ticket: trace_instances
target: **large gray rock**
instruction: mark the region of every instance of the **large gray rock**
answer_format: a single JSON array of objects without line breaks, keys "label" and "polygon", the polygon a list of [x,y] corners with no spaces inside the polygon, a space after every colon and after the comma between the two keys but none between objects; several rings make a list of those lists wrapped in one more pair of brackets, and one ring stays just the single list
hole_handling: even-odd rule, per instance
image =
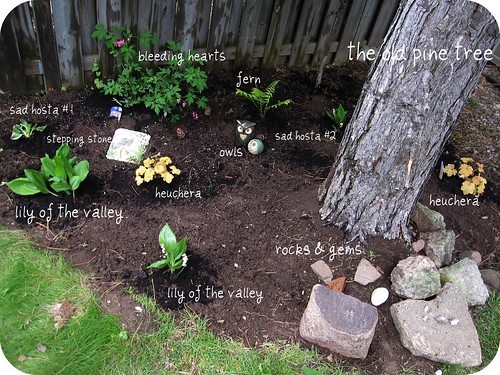
[{"label": "large gray rock", "polygon": [[300,325],[300,335],[306,340],[347,357],[356,358],[365,358],[367,354],[374,335],[376,325],[378,321],[378,314],[376,308],[351,296],[336,292],[318,284],[313,287],[308,305],[302,317]]},{"label": "large gray rock", "polygon": [[467,301],[461,292],[452,284],[446,284],[436,298],[431,301],[406,300],[392,305],[390,309],[393,320],[400,335],[401,342],[413,355],[427,358],[433,361],[451,364],[459,364],[466,367],[477,366],[481,364],[481,349],[477,333],[472,319],[468,311]]},{"label": "large gray rock", "polygon": [[427,256],[435,263],[438,268],[450,264],[455,244],[455,233],[450,230],[440,230],[438,231],[425,233],[421,233],[420,238],[425,241],[425,245],[424,250]]},{"label": "large gray rock", "polygon": [[440,279],[440,275],[433,261],[427,257],[418,255],[401,260],[393,270],[391,276],[392,287],[396,294],[403,298],[422,299],[432,296],[438,293],[441,287]]},{"label": "large gray rock", "polygon": [[366,285],[375,281],[381,277],[381,273],[366,259],[362,258],[359,263],[354,277],[354,281],[362,285]]},{"label": "large gray rock", "polygon": [[484,283],[479,270],[475,262],[469,258],[465,258],[454,264],[448,267],[443,268],[439,270],[441,277],[441,283],[453,283],[464,295],[469,305],[469,306],[482,305],[484,304],[489,296],[488,290]]},{"label": "large gray rock", "polygon": [[445,225],[444,218],[439,212],[432,210],[425,206],[417,202],[413,213],[411,219],[416,225],[420,232],[429,232],[441,230],[445,230]]},{"label": "large gray rock", "polygon": [[485,284],[489,286],[498,290],[500,289],[500,274],[498,271],[491,269],[486,269],[480,271],[481,276]]}]

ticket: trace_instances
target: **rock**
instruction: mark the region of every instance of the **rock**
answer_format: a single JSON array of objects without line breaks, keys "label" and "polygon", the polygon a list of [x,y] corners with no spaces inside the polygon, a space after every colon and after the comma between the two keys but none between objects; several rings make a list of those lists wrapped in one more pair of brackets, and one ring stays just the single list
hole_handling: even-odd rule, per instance
[{"label": "rock", "polygon": [[379,306],[384,303],[388,299],[389,295],[389,291],[385,288],[383,287],[379,287],[374,290],[371,295],[371,303],[375,306]]},{"label": "rock", "polygon": [[475,262],[469,258],[465,258],[454,264],[448,267],[443,268],[439,271],[441,276],[441,281],[443,284],[448,283],[453,283],[464,295],[469,305],[469,306],[482,305],[484,304],[489,296],[489,292],[484,283],[478,268]]},{"label": "rock", "polygon": [[380,272],[368,261],[366,259],[362,258],[359,263],[354,277],[354,281],[362,285],[366,285],[375,281],[381,277]]},{"label": "rock", "polygon": [[420,238],[425,241],[425,247],[424,249],[427,256],[435,263],[438,268],[450,264],[453,250],[455,245],[455,235],[453,231],[449,230],[441,230],[433,232],[425,233],[421,233]]},{"label": "rock", "polygon": [[464,251],[459,254],[458,258],[461,260],[465,258],[467,258],[471,259],[479,266],[482,260],[482,257],[480,253],[476,251]]},{"label": "rock", "polygon": [[392,287],[396,294],[403,298],[422,299],[432,296],[438,293],[441,287],[440,280],[440,274],[432,260],[424,256],[418,255],[401,260],[393,270],[391,276]]},{"label": "rock", "polygon": [[439,212],[432,210],[425,206],[417,202],[413,213],[411,219],[416,225],[420,232],[429,232],[441,230],[445,230],[445,225],[444,218]]},{"label": "rock", "polygon": [[352,358],[366,358],[371,343],[374,336],[376,325],[378,321],[378,313],[376,308],[353,297],[342,293],[332,291],[321,285],[315,285],[312,290],[308,305],[302,317],[300,325],[300,336],[310,342],[326,348],[333,352]]},{"label": "rock", "polygon": [[498,271],[491,269],[484,269],[486,270],[481,270],[480,273],[484,283],[489,286],[498,290],[500,289],[500,274]]},{"label": "rock", "polygon": [[344,292],[346,280],[346,277],[340,277],[333,280],[327,285],[330,290],[342,293]]},{"label": "rock", "polygon": [[415,253],[418,253],[424,249],[426,243],[425,242],[423,239],[419,239],[418,241],[412,243],[412,248]]},{"label": "rock", "polygon": [[481,349],[477,332],[472,319],[468,311],[467,301],[461,292],[452,284],[446,284],[436,298],[431,301],[406,300],[392,305],[390,309],[393,320],[399,333],[402,344],[414,355],[423,357],[434,361],[451,364],[459,364],[466,367],[477,366],[481,364]]},{"label": "rock", "polygon": [[328,284],[331,280],[333,278],[333,274],[329,266],[322,260],[318,260],[318,261],[312,264],[311,267],[312,271],[326,284]]}]

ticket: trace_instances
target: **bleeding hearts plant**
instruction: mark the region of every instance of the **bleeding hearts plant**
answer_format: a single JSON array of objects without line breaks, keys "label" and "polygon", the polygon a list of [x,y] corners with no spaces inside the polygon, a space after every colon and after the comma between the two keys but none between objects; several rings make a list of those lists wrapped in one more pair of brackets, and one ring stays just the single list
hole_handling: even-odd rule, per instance
[{"label": "bleeding hearts plant", "polygon": [[160,232],[158,242],[159,240],[160,247],[163,254],[163,259],[155,262],[148,266],[147,268],[152,268],[161,269],[167,267],[170,269],[171,273],[174,273],[180,269],[176,276],[186,267],[188,259],[186,254],[187,248],[187,237],[183,237],[178,243],[175,235],[167,223],[166,223]]}]

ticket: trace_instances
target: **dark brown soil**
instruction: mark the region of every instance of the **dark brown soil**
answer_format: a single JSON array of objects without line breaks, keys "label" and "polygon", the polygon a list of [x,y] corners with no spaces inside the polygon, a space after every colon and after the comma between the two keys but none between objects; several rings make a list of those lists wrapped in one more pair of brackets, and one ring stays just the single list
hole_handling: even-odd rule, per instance
[{"label": "dark brown soil", "polygon": [[[304,343],[298,335],[299,321],[307,304],[311,288],[318,281],[309,266],[321,258],[331,266],[335,277],[347,276],[346,293],[368,302],[373,289],[380,286],[390,287],[389,275],[393,267],[411,251],[403,241],[370,240],[368,246],[352,243],[362,254],[330,255],[329,248],[343,246],[343,234],[320,220],[318,213],[317,190],[333,163],[339,142],[324,136],[330,121],[323,113],[341,103],[352,113],[367,72],[367,65],[357,64],[327,69],[321,90],[314,90],[315,74],[301,71],[251,72],[267,83],[274,79],[281,79],[276,95],[278,99],[291,98],[296,104],[270,112],[266,121],[257,123],[257,133],[264,138],[265,151],[256,157],[244,150],[241,156],[221,156],[221,150],[233,150],[236,146],[236,119],[257,119],[257,112],[234,94],[236,74],[210,78],[208,93],[212,113],[195,122],[188,111],[182,121],[174,126],[141,109],[126,110],[120,123],[106,116],[113,101],[96,93],[84,91],[51,93],[44,97],[0,97],[0,109],[5,116],[1,121],[0,160],[1,182],[21,176],[23,168],[40,169],[39,158],[46,153],[52,155],[59,145],[46,142],[51,135],[85,137],[84,145],[70,144],[73,154],[90,162],[91,173],[77,193],[75,203],[70,196],[47,196],[21,197],[2,186],[0,197],[0,223],[10,227],[27,229],[38,243],[61,252],[77,266],[94,274],[103,291],[129,285],[139,293],[148,293],[163,307],[174,310],[185,306],[209,319],[212,330],[219,335],[233,337],[252,347],[277,338]],[[465,250],[478,250],[483,256],[482,268],[497,267],[500,221],[493,177],[481,205],[432,207],[444,215],[447,225],[458,235],[455,253]],[[148,132],[152,138],[151,155],[160,152],[171,157],[183,173],[170,185],[158,181],[136,187],[134,180],[136,166],[106,159],[107,143],[89,143],[86,137],[109,137],[119,127]],[[420,373],[433,371],[437,364],[413,356],[402,347],[388,308],[400,299],[391,293],[389,302],[379,308],[379,323],[368,357],[364,360],[337,359],[375,374],[411,368]],[[166,271],[152,271],[145,268],[161,256],[157,240],[160,229],[167,221],[179,237],[188,236],[189,265],[176,280]],[[26,218],[15,218],[16,208],[25,207],[37,214],[49,207],[52,202],[55,216],[60,203],[78,211],[79,217],[54,217],[50,222],[36,217],[29,226]],[[364,256],[383,272],[384,277],[372,285],[362,286],[352,281],[357,264]],[[21,117],[35,123],[48,125],[47,129],[30,140],[10,141],[11,128]],[[73,113],[51,116],[10,114],[9,108],[32,105],[73,106]],[[421,196],[421,203],[429,205],[429,197],[454,197],[450,187],[434,173]],[[124,218],[85,218],[84,210],[103,207],[121,212]],[[177,190],[199,192],[202,198],[160,198],[157,193]],[[276,133],[318,134],[321,140],[276,140]],[[179,140],[176,131],[179,126],[187,136]],[[486,178],[492,164],[485,160]],[[325,251],[316,255],[318,242]],[[179,304],[179,292],[184,292],[184,300]]]}]

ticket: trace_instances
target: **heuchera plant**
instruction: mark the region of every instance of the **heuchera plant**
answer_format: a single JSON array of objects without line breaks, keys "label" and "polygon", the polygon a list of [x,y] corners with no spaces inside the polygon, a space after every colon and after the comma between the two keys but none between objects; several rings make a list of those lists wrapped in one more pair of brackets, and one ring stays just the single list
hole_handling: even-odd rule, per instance
[{"label": "heuchera plant", "polygon": [[158,154],[147,158],[144,160],[142,165],[136,170],[136,176],[135,178],[137,185],[141,185],[144,182],[149,182],[156,178],[162,178],[162,180],[168,183],[172,182],[174,178],[174,175],[180,175],[181,172],[182,171],[172,164],[172,160],[166,156],[162,157]]},{"label": "heuchera plant", "polygon": [[[105,94],[114,96],[115,101],[124,107],[131,107],[138,104],[143,104],[154,111],[158,115],[162,112],[164,117],[169,117],[172,123],[177,122],[180,118],[179,112],[187,106],[194,113],[193,106],[203,110],[207,107],[207,98],[201,94],[207,87],[207,75],[193,60],[188,58],[185,53],[180,52],[181,45],[171,41],[167,43],[168,55],[178,57],[167,60],[165,65],[154,69],[139,59],[139,54],[134,43],[148,51],[159,39],[148,30],[143,31],[138,38],[133,35],[128,27],[114,27],[108,32],[102,24],[97,24],[92,35],[99,41],[103,41],[109,52],[114,58],[114,76],[106,78],[95,60],[92,70],[96,77],[94,81],[96,88]],[[179,106],[180,101],[186,105]],[[198,115],[192,115],[196,120]]]},{"label": "heuchera plant", "polygon": [[187,237],[183,237],[178,243],[175,235],[167,223],[166,223],[160,232],[158,241],[159,241],[163,259],[155,262],[148,266],[148,268],[153,268],[160,269],[168,267],[172,274],[178,270],[181,270],[176,276],[186,267],[188,260],[186,253],[187,249]]},{"label": "heuchera plant", "polygon": [[480,163],[475,163],[476,169],[472,166],[474,159],[465,157],[460,159],[461,162],[458,171],[454,164],[448,164],[444,167],[443,171],[449,178],[456,175],[460,178],[464,180],[461,187],[462,192],[466,195],[475,195],[476,197],[480,196],[484,193],[487,180],[480,174],[484,172],[484,166]]}]

